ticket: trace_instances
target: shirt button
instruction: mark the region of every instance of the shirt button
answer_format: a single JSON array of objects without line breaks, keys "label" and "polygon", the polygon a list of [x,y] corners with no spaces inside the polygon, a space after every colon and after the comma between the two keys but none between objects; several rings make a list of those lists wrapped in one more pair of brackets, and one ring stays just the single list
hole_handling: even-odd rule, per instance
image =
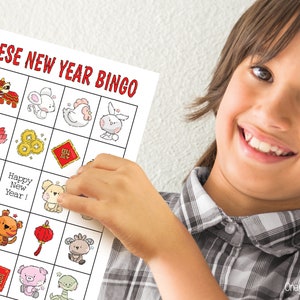
[{"label": "shirt button", "polygon": [[229,234],[234,234],[236,230],[236,225],[232,222],[230,222],[226,224],[225,228],[225,232]]}]

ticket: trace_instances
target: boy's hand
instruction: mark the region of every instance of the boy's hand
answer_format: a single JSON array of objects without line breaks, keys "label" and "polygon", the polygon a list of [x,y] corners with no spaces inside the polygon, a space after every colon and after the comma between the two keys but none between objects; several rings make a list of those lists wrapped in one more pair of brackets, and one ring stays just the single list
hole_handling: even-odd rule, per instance
[{"label": "boy's hand", "polygon": [[79,170],[77,175],[70,178],[66,184],[67,192],[61,195],[59,202],[64,207],[99,220],[105,226],[120,240],[129,251],[145,260],[151,269],[163,299],[170,299],[175,300],[180,299],[227,299],[215,280],[205,260],[192,237],[171,211],[165,202],[149,181],[140,167],[132,162],[112,155],[100,154],[95,160]]},{"label": "boy's hand", "polygon": [[77,175],[71,177],[66,184],[66,188],[67,192],[61,195],[59,201],[62,206],[66,208],[94,218],[98,220],[112,232],[124,245],[130,251],[134,254],[141,257],[147,261],[156,256],[158,251],[162,254],[165,244],[167,253],[177,245],[172,244],[172,236],[176,236],[176,228],[182,226],[173,214],[163,199],[150,182],[141,168],[136,164],[128,160],[107,154],[100,154],[96,159],[85,166],[79,169]]}]

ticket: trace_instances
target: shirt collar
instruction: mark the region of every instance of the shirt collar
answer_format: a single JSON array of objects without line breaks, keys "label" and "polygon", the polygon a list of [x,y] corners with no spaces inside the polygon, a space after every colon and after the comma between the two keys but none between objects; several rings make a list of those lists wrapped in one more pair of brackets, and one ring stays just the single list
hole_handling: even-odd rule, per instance
[{"label": "shirt collar", "polygon": [[232,218],[224,213],[209,196],[204,189],[203,186],[209,175],[209,169],[201,167],[193,170],[184,185],[180,196],[180,200],[174,210],[175,213],[185,225],[191,234],[196,234],[223,222],[238,222],[237,226],[242,226],[246,234],[253,245],[265,252],[276,256],[280,256],[292,253],[296,251],[300,248],[300,210],[287,211],[266,213],[237,218]]}]

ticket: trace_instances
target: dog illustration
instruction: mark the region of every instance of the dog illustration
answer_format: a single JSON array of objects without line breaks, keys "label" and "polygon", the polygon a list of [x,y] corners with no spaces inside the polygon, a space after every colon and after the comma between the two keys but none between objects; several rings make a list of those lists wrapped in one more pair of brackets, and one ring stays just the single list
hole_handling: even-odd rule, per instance
[{"label": "dog illustration", "polygon": [[58,197],[61,193],[65,192],[65,185],[62,186],[57,183],[55,184],[50,180],[45,180],[42,185],[42,189],[44,190],[42,197],[46,202],[45,202],[44,206],[45,210],[49,211],[50,212],[54,212],[59,213],[63,211],[63,209],[57,202]]}]

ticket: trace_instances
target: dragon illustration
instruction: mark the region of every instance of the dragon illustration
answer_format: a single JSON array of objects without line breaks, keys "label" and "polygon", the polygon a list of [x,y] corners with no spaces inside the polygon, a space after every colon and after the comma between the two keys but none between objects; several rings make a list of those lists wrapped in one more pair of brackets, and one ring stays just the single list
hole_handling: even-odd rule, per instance
[{"label": "dragon illustration", "polygon": [[10,91],[10,86],[11,86],[10,82],[6,82],[4,78],[3,77],[0,81],[0,104],[4,104],[5,101],[7,105],[11,105],[12,108],[16,108],[19,101],[19,99],[18,94],[12,91]]}]

